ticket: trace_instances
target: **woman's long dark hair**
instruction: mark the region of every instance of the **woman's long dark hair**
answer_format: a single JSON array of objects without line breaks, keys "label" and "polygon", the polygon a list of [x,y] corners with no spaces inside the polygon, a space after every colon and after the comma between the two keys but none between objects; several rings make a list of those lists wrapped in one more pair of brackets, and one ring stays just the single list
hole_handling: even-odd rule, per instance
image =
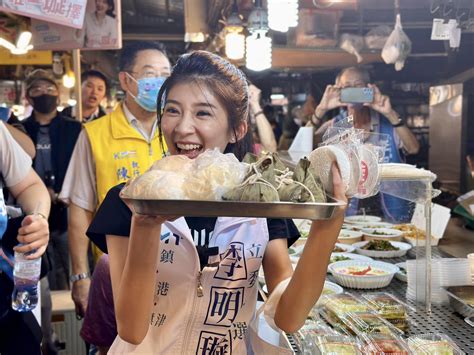
[{"label": "woman's long dark hair", "polygon": [[[166,102],[167,95],[174,86],[179,83],[189,83],[194,82],[200,85],[205,85],[216,97],[223,106],[227,112],[230,131],[237,139],[237,130],[241,122],[245,121],[249,124],[249,102],[248,83],[243,73],[232,64],[219,56],[206,51],[196,51],[191,53],[182,55],[178,60],[172,71],[171,75],[163,84],[158,95],[157,104],[158,123],[160,142],[163,143],[161,126],[161,122],[164,106]],[[241,161],[246,153],[252,151],[252,135],[249,128],[244,137],[235,143],[229,143],[225,149],[225,153],[232,153]]]}]

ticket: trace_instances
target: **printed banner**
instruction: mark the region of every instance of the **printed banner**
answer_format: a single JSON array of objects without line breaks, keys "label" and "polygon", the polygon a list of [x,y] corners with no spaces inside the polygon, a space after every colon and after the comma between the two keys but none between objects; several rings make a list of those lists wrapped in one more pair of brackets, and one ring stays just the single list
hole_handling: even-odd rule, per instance
[{"label": "printed banner", "polygon": [[120,0],[88,0],[83,29],[76,29],[38,20],[32,19],[31,24],[31,31],[33,35],[33,44],[35,49],[42,50],[69,50],[73,49],[92,50],[120,49],[122,45],[121,31]]},{"label": "printed banner", "polygon": [[59,24],[70,27],[80,29],[83,27],[84,18],[87,0],[0,0],[0,9],[6,12],[10,12],[24,16]]},{"label": "printed banner", "polygon": [[8,50],[0,49],[0,65],[15,65],[19,64],[28,65],[48,65],[52,64],[52,51],[37,51],[33,50],[23,55],[15,55],[11,53]]}]

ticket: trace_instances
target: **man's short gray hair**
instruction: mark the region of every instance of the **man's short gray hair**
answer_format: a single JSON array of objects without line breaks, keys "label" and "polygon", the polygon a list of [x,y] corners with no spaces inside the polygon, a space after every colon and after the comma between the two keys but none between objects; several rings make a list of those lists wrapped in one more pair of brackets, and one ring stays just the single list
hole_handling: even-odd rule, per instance
[{"label": "man's short gray hair", "polygon": [[341,70],[339,74],[337,76],[335,81],[336,85],[339,84],[340,79],[344,73],[349,72],[357,73],[361,78],[364,82],[366,84],[370,83],[371,81],[370,75],[367,69],[361,67],[351,66],[353,67],[348,67]]}]

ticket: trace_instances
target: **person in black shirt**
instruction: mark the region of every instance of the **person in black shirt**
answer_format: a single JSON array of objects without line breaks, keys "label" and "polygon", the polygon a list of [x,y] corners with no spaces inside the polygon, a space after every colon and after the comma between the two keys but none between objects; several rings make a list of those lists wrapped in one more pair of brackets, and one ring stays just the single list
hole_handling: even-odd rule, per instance
[{"label": "person in black shirt", "polygon": [[[310,310],[321,294],[329,259],[343,222],[343,206],[332,220],[318,221],[313,223],[303,252],[294,273],[287,252],[288,242],[299,236],[291,221],[245,218],[188,218],[171,219],[167,217],[140,215],[130,212],[119,196],[121,185],[110,190],[106,198],[97,212],[87,234],[100,249],[109,254],[118,335],[109,352],[136,353],[167,351],[171,353],[185,352],[204,353],[210,340],[221,351],[241,350],[256,306],[256,285],[254,276],[263,265],[268,292],[280,295],[274,316],[274,323],[282,330],[292,333],[302,326]],[[181,56],[168,79],[164,82],[157,100],[160,137],[164,137],[171,155],[181,154],[193,159],[206,150],[218,148],[221,152],[232,153],[240,160],[251,148],[251,133],[248,129],[249,115],[248,85],[243,73],[221,57],[203,50]],[[335,198],[346,201],[338,168],[334,165],[332,169]],[[241,337],[233,337],[230,330],[238,327],[243,333]]]}]

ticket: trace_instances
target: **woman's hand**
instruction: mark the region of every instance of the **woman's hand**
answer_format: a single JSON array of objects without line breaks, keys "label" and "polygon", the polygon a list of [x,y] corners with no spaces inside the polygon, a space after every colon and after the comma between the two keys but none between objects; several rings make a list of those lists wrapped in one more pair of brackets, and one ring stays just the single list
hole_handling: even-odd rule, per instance
[{"label": "woman's hand", "polygon": [[27,259],[35,259],[40,257],[46,250],[49,240],[49,227],[47,219],[39,215],[29,215],[24,218],[22,222],[22,227],[18,231],[18,235],[17,239],[23,246],[15,246],[14,251],[21,253],[27,253],[33,251],[33,253],[26,256]]},{"label": "woman's hand", "polygon": [[333,180],[333,191],[334,195],[333,197],[337,200],[344,202],[347,204],[348,200],[345,191],[346,193],[345,188],[343,182],[337,163],[334,162],[331,167],[332,176]]}]

